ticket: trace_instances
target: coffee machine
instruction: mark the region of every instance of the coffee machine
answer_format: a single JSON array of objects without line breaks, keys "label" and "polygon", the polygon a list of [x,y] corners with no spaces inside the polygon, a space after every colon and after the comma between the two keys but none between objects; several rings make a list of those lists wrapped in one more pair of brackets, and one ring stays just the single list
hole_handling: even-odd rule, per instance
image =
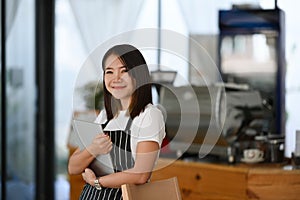
[{"label": "coffee machine", "polygon": [[[242,125],[238,130],[227,128],[226,133],[232,140],[238,150],[241,151],[249,146],[254,146],[259,144],[263,144],[268,147],[265,151],[267,160],[271,162],[278,162],[282,158],[276,159],[270,155],[278,150],[280,155],[283,155],[283,149],[285,130],[285,77],[286,70],[285,59],[285,13],[278,8],[265,10],[264,9],[240,8],[237,7],[230,10],[219,10],[219,17],[218,61],[219,68],[223,81],[228,84],[247,84],[251,90],[257,91],[260,95],[262,106],[261,113],[255,116],[254,112],[249,112],[249,107],[239,107],[238,109],[243,112],[245,118]],[[257,118],[250,121],[252,117]],[[239,134],[232,134],[236,131]],[[259,133],[257,127],[260,127]]]}]

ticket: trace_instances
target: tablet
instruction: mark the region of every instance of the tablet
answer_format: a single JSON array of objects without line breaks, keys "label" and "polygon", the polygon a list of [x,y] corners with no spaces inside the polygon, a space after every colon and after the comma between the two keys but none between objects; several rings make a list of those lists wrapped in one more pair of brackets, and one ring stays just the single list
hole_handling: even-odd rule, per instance
[{"label": "tablet", "polygon": [[[96,123],[79,120],[73,120],[73,126],[76,136],[77,136],[78,146],[81,150],[85,149],[88,145],[90,145],[95,137],[99,134],[103,133],[103,131],[101,125]],[[102,176],[109,174],[114,173],[112,162],[112,160],[110,154],[108,153],[109,154],[99,155],[92,162],[89,167],[93,170],[97,177]]]}]

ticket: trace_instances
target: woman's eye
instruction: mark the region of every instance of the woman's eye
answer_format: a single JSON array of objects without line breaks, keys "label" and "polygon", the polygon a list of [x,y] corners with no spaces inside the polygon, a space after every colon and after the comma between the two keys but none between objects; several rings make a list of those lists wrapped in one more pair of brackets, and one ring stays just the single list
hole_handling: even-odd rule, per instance
[{"label": "woman's eye", "polygon": [[105,74],[112,74],[114,72],[110,71],[105,71]]},{"label": "woman's eye", "polygon": [[128,72],[128,70],[126,69],[122,69],[121,72],[124,73]]}]

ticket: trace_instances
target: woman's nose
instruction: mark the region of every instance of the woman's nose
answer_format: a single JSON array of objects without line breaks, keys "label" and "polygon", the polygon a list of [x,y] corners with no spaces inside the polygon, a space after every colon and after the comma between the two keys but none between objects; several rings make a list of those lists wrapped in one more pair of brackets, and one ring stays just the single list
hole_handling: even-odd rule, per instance
[{"label": "woman's nose", "polygon": [[119,81],[121,77],[121,72],[120,71],[116,71],[114,75],[116,75],[114,77],[114,81]]}]

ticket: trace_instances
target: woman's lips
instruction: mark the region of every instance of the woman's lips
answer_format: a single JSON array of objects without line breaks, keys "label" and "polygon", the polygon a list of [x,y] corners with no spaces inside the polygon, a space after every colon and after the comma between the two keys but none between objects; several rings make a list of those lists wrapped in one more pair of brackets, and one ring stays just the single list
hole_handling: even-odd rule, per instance
[{"label": "woman's lips", "polygon": [[126,87],[127,86],[112,86],[113,89],[122,89]]}]

